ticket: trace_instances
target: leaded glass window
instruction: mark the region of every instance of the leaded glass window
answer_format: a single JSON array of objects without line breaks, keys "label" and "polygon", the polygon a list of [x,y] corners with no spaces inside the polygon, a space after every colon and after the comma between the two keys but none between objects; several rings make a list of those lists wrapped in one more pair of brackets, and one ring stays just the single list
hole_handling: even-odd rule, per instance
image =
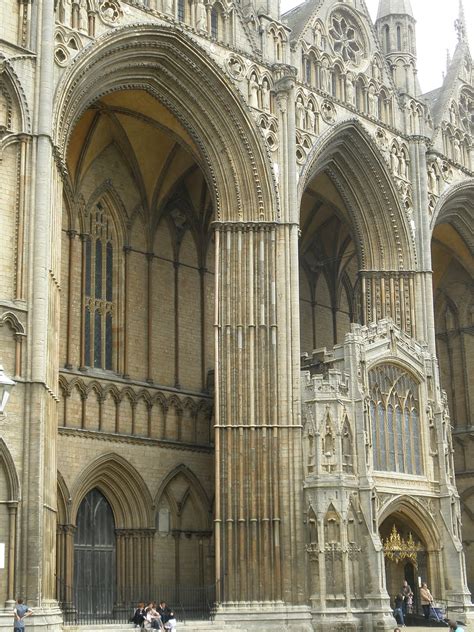
[{"label": "leaded glass window", "polygon": [[178,20],[180,21],[184,21],[185,19],[185,0],[178,0]]},{"label": "leaded glass window", "polygon": [[419,407],[418,385],[410,374],[396,365],[380,365],[369,371],[370,405],[370,411],[372,426],[373,457],[375,470],[423,475],[423,467]]},{"label": "leaded glass window", "polygon": [[84,289],[84,366],[113,370],[113,329],[114,307],[113,285],[114,243],[111,218],[103,205],[99,203],[91,211],[89,217],[89,234],[85,244]]},{"label": "leaded glass window", "polygon": [[215,5],[212,9],[211,14],[211,36],[215,39],[217,39],[219,35],[219,11],[218,9]]}]

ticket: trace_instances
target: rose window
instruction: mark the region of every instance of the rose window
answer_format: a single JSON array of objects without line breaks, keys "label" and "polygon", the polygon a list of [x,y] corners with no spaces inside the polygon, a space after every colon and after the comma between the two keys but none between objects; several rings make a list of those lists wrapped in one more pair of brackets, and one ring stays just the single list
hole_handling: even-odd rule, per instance
[{"label": "rose window", "polygon": [[332,16],[331,21],[331,25],[329,29],[329,34],[332,38],[334,51],[342,57],[344,61],[357,66],[364,52],[364,47],[360,36],[356,27],[343,15],[337,14]]}]

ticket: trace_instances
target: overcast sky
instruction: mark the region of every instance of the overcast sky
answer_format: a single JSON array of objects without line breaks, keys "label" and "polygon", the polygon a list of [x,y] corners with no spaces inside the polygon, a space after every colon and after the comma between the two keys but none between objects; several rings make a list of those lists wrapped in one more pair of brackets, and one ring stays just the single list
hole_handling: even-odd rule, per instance
[{"label": "overcast sky", "polygon": [[[414,15],[417,21],[418,70],[421,87],[424,93],[440,86],[442,82],[442,74],[446,67],[446,50],[449,49],[452,55],[456,45],[457,39],[454,27],[454,22],[458,15],[459,9],[459,0],[411,0]],[[464,0],[464,4],[471,55],[474,55],[474,0]],[[365,0],[374,21],[376,17],[379,0]],[[282,13],[299,4],[299,0],[281,0]]]}]

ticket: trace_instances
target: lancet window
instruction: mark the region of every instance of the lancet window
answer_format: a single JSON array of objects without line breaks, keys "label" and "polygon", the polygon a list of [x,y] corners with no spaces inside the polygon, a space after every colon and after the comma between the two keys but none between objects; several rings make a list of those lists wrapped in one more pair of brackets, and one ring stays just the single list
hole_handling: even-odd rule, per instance
[{"label": "lancet window", "polygon": [[421,475],[423,473],[420,424],[418,386],[412,376],[401,368],[394,365],[380,365],[369,372],[370,401],[370,412],[372,427],[372,439],[375,470]]},{"label": "lancet window", "polygon": [[113,370],[113,346],[114,306],[114,249],[113,224],[106,208],[99,202],[91,211],[89,215],[89,234],[85,244],[84,283],[84,366]]}]

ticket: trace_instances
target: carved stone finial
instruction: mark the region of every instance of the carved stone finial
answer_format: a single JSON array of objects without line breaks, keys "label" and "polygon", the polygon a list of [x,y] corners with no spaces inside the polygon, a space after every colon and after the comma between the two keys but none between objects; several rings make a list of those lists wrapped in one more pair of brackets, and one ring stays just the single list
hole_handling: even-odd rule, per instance
[{"label": "carved stone finial", "polygon": [[458,39],[459,42],[462,42],[466,40],[466,24],[464,8],[462,0],[459,0],[459,15],[454,24]]}]

